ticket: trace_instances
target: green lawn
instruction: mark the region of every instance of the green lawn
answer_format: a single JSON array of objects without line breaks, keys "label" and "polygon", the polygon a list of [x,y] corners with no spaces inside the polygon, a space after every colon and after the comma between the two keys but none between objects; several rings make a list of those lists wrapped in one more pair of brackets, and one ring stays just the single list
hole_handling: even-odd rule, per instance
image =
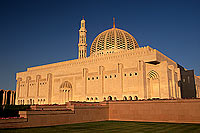
[{"label": "green lawn", "polygon": [[32,132],[36,133],[39,132],[49,132],[47,133],[54,132],[78,132],[78,133],[82,132],[86,133],[87,132],[95,132],[93,133],[100,132],[119,132],[121,133],[128,132],[173,132],[177,133],[178,132],[183,132],[187,133],[189,132],[196,133],[200,133],[200,124],[182,124],[166,123],[162,123],[142,122],[135,122],[115,121],[103,121],[101,122],[92,122],[76,124],[72,124],[56,126],[46,127],[29,128],[17,129],[8,129],[0,130],[0,132],[26,132],[27,133]]}]

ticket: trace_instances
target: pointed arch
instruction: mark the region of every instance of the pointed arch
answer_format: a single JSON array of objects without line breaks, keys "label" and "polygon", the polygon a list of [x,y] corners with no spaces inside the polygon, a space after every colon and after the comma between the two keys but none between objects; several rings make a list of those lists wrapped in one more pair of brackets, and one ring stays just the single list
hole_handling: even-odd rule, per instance
[{"label": "pointed arch", "polygon": [[108,96],[108,100],[111,101],[112,101],[112,97],[110,96]]},{"label": "pointed arch", "polygon": [[106,101],[106,97],[104,97],[104,101]]},{"label": "pointed arch", "polygon": [[71,89],[72,88],[72,84],[68,81],[64,81],[60,86],[60,88],[65,89],[63,88],[67,88]]},{"label": "pointed arch", "polygon": [[156,71],[152,70],[146,75],[150,78],[153,79],[159,79],[159,75]]},{"label": "pointed arch", "polygon": [[125,95],[123,98],[124,101],[127,101],[127,97]]},{"label": "pointed arch", "polygon": [[135,96],[134,99],[135,100],[137,101],[138,100],[138,96]]},{"label": "pointed arch", "polygon": [[148,98],[160,98],[160,78],[158,72],[154,71],[156,70],[151,70],[147,75],[147,88],[146,93]]},{"label": "pointed arch", "polygon": [[65,103],[71,101],[69,100],[73,100],[71,99],[72,97],[72,84],[68,81],[64,81],[60,86],[60,94],[62,98],[60,99],[62,99],[62,103]]},{"label": "pointed arch", "polygon": [[114,97],[114,100],[117,101],[117,97]]},{"label": "pointed arch", "polygon": [[129,95],[129,100],[132,101],[133,100],[131,95],[130,97]]}]

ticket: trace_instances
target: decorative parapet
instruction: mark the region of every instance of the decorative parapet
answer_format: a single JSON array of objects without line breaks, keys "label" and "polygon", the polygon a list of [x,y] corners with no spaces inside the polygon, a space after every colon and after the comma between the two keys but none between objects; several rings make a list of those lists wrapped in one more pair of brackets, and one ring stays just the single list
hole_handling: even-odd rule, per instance
[{"label": "decorative parapet", "polygon": [[37,70],[48,69],[59,67],[73,67],[75,65],[83,65],[87,63],[94,63],[102,60],[106,61],[107,60],[118,58],[126,58],[130,56],[137,56],[141,57],[141,55],[150,54],[150,53],[155,54],[155,49],[150,48],[152,47],[146,46],[148,47],[142,47],[132,50],[121,50],[117,52],[111,53],[113,54],[108,53],[104,54],[97,54],[86,58],[78,59],[67,61],[61,62],[50,64],[39,66],[35,67],[27,68],[28,73],[29,72]]}]

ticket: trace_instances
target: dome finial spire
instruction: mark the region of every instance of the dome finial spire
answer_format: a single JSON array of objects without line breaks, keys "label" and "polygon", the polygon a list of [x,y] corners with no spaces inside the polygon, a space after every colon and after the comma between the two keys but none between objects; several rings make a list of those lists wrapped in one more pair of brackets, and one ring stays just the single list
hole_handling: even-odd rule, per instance
[{"label": "dome finial spire", "polygon": [[82,20],[84,20],[84,16],[82,16]]},{"label": "dome finial spire", "polygon": [[115,28],[115,18],[113,16],[113,28]]}]

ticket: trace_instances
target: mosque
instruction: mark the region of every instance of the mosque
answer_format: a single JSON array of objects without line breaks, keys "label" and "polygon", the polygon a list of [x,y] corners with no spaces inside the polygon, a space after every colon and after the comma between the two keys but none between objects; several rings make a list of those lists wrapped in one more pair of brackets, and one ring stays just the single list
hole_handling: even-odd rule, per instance
[{"label": "mosque", "polygon": [[78,59],[28,68],[26,72],[20,72],[16,74],[16,98],[15,103],[16,105],[33,104],[64,104],[69,101],[96,102],[107,100],[128,100],[151,99],[167,99],[190,98],[196,98],[200,97],[200,77],[194,75],[194,70],[187,70],[168,57],[157,50],[148,46],[140,48],[135,38],[129,33],[121,29],[115,27],[115,22],[113,22],[113,28],[107,30],[99,34],[94,40],[90,48],[90,55],[87,57],[87,51],[86,34],[87,32],[84,18],[81,21],[81,26],[79,32],[78,55]]}]

